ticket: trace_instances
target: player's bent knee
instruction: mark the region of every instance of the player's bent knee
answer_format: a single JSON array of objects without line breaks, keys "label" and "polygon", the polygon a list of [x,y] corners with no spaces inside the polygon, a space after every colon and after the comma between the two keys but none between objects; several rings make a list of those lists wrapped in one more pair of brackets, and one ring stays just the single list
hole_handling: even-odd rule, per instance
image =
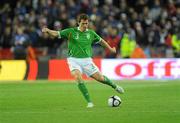
[{"label": "player's bent knee", "polygon": [[99,76],[99,81],[104,82],[104,77],[102,75],[100,78]]},{"label": "player's bent knee", "polygon": [[99,73],[96,73],[91,76],[91,77],[96,80],[100,82],[104,82],[104,76],[103,75]]},{"label": "player's bent knee", "polygon": [[104,77],[102,76],[98,76],[95,78],[97,81],[104,82]]}]

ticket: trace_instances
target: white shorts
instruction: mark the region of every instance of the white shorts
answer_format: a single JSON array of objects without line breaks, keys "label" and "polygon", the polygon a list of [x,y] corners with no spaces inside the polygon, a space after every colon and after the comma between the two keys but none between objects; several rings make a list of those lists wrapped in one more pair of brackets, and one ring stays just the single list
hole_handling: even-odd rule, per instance
[{"label": "white shorts", "polygon": [[67,61],[69,66],[70,71],[76,70],[76,69],[80,71],[82,73],[87,74],[85,75],[90,76],[97,72],[99,72],[99,70],[97,66],[93,63],[92,58],[79,58],[69,57],[68,59],[67,57]]}]

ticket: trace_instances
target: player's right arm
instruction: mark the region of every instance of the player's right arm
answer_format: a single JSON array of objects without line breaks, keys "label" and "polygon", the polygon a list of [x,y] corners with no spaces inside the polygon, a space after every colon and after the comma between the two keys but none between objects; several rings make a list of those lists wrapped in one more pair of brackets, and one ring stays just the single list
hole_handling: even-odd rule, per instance
[{"label": "player's right arm", "polygon": [[42,29],[43,34],[44,33],[47,33],[49,36],[54,37],[54,38],[59,36],[59,35],[58,31],[52,30],[45,27]]},{"label": "player's right arm", "polygon": [[42,29],[42,32],[45,33],[46,33],[50,36],[56,38],[56,37],[61,38],[63,38],[68,39],[68,38],[72,31],[72,28],[68,28],[61,30],[57,31],[49,29],[45,27],[45,28]]}]

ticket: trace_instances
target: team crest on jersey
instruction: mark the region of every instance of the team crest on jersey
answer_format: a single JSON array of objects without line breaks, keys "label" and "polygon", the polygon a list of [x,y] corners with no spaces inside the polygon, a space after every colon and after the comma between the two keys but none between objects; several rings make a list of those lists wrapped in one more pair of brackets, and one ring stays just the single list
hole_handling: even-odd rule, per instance
[{"label": "team crest on jersey", "polygon": [[87,39],[90,39],[90,34],[88,32],[86,35]]}]

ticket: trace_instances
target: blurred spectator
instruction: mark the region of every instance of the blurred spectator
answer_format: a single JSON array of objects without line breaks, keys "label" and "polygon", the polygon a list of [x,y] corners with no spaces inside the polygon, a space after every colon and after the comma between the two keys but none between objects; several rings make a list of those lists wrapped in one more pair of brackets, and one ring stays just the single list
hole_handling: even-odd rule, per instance
[{"label": "blurred spectator", "polygon": [[143,49],[138,45],[137,44],[131,55],[130,54],[130,58],[147,58],[146,54],[145,54]]},{"label": "blurred spectator", "polygon": [[0,44],[2,47],[3,48],[10,48],[12,45],[12,36],[11,31],[12,31],[10,26],[6,26],[8,27],[5,27],[4,33],[2,35],[0,39]]},{"label": "blurred spectator", "polygon": [[172,35],[172,43],[174,56],[177,58],[180,58],[180,34],[175,33],[175,34]]},{"label": "blurred spectator", "polygon": [[[111,47],[115,47],[118,52],[119,48],[119,45],[121,37],[118,35],[117,29],[110,26],[109,25],[108,32],[109,35],[106,36],[105,39],[107,42]],[[108,58],[114,58],[118,55],[116,54],[111,54],[109,50],[107,49],[105,49],[105,57]]]},{"label": "blurred spectator", "polygon": [[129,34],[127,33],[125,33],[122,38],[121,40],[120,47],[120,57],[125,58],[130,58],[130,57],[136,46],[136,44],[135,40],[130,39]]},{"label": "blurred spectator", "polygon": [[28,34],[27,36],[24,32],[24,27],[22,26],[23,27],[18,27],[16,31],[16,33],[13,40],[14,40],[14,47],[13,45],[12,50],[14,54],[14,59],[22,59],[26,60],[27,54],[27,48],[29,44]]},{"label": "blurred spectator", "polygon": [[28,46],[27,49],[27,56],[26,60],[28,61],[32,60],[36,60],[37,58],[35,51],[32,46]]}]

